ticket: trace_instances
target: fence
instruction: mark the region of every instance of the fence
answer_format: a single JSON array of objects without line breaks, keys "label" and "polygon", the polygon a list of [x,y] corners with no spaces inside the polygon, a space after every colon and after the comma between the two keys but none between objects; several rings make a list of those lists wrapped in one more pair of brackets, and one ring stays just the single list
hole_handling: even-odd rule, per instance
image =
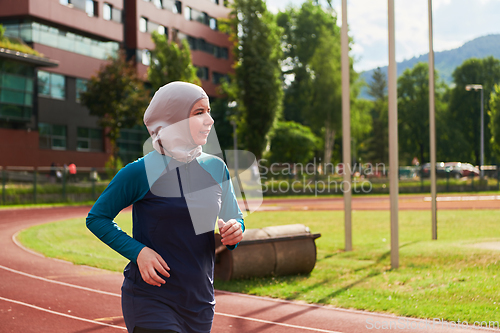
[{"label": "fence", "polygon": [[[95,201],[105,188],[115,173],[113,169],[79,167],[74,174],[70,173],[69,169],[65,167],[0,167],[1,175],[1,205],[24,204],[90,202]],[[308,195],[340,194],[347,189],[339,172],[318,172],[317,168],[309,167],[301,170],[278,167],[274,169],[261,169],[261,183],[264,196],[293,195],[299,194]],[[484,166],[485,178],[482,182],[477,175],[472,174],[466,177],[456,179],[449,174],[439,177],[437,183],[437,193],[459,192],[500,191],[499,168],[495,166]],[[364,194],[389,193],[389,183],[387,170],[371,173],[364,170],[353,170],[352,192],[356,194]],[[401,167],[399,171],[399,193],[430,193],[430,179],[423,176],[419,168],[411,167]]]},{"label": "fence", "polygon": [[[349,187],[343,181],[342,168],[336,168],[334,172],[325,172],[319,168],[310,167],[298,169],[288,166],[277,165],[273,168],[261,167],[261,173],[264,195],[271,196],[281,195],[308,194],[318,195],[325,194],[340,194]],[[454,192],[500,191],[499,167],[494,166],[484,166],[485,177],[482,181],[476,173],[471,173],[466,176],[455,177],[455,174],[447,172],[439,172],[437,180],[437,191],[441,193]],[[352,171],[352,183],[351,188],[354,194],[389,194],[389,172],[387,168],[370,170],[359,168]],[[429,176],[423,173],[421,167],[399,167],[399,193],[430,193],[431,182]]]},{"label": "fence", "polygon": [[51,203],[68,202],[90,202],[96,200],[105,188],[113,176],[115,172],[112,170],[104,168],[90,168],[80,167],[76,169],[76,173],[72,173],[68,167],[16,167],[10,166],[8,167],[0,167],[1,173],[1,205],[24,204]]}]

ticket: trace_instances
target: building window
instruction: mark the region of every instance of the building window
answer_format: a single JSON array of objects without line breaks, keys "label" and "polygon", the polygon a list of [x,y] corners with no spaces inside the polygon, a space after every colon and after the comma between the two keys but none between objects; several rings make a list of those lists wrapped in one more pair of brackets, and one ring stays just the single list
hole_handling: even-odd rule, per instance
[{"label": "building window", "polygon": [[191,8],[186,6],[184,9],[184,16],[186,20],[192,20],[192,16],[191,13],[192,9]]},{"label": "building window", "polygon": [[151,33],[155,31],[158,31],[160,25],[156,23],[149,21],[148,20],[147,27],[147,32],[151,32]]},{"label": "building window", "polygon": [[141,17],[139,21],[139,31],[142,32],[147,32],[148,30],[148,19],[144,17]]},{"label": "building window", "polygon": [[213,3],[219,5],[219,0],[211,0]]},{"label": "building window", "polygon": [[111,4],[105,3],[103,5],[103,17],[104,19],[109,21],[110,20],[120,23],[122,22],[122,11],[119,9],[114,8]]},{"label": "building window", "polygon": [[4,118],[22,120],[30,120],[32,115],[34,82],[34,68],[19,62],[0,58],[0,117]]},{"label": "building window", "polygon": [[176,36],[180,40],[186,38],[188,42],[189,46],[191,50],[197,50],[212,54],[215,58],[228,59],[228,48],[224,47],[220,47],[207,42],[201,38],[197,38],[174,31],[174,40],[176,40]]},{"label": "building window", "polygon": [[150,136],[146,128],[142,126],[136,126],[131,129],[120,129],[120,136],[117,141],[117,144],[119,148],[119,155],[124,163],[128,163],[133,161],[140,157],[142,157],[144,153],[143,150],[144,143]]},{"label": "building window", "polygon": [[214,51],[214,56],[218,58],[224,59],[228,59],[228,48],[215,46]]},{"label": "building window", "polygon": [[229,79],[228,75],[216,72],[212,72],[212,82],[215,84],[220,84],[223,80],[228,81]]},{"label": "building window", "polygon": [[175,1],[175,3],[172,9],[172,11],[176,14],[181,14],[182,12],[182,5],[181,1]]},{"label": "building window", "polygon": [[198,67],[197,70],[197,76],[202,80],[208,80],[209,72],[208,67]]},{"label": "building window", "polygon": [[64,100],[66,95],[65,92],[65,78],[63,75],[41,71],[38,71],[38,95],[40,96]]},{"label": "building window", "polygon": [[151,2],[153,2],[155,6],[159,9],[163,9],[164,8],[163,5],[163,1],[161,0],[154,0]]},{"label": "building window", "polygon": [[39,123],[38,128],[39,126],[39,147],[43,149],[47,149],[64,150],[66,149],[66,141],[67,133],[65,125],[56,125],[43,123]]},{"label": "building window", "polygon": [[113,7],[112,10],[112,20],[118,23],[122,23],[122,10],[118,9]]},{"label": "building window", "polygon": [[92,0],[59,0],[60,4],[64,5],[86,12],[88,16],[95,17],[97,16],[97,2]]},{"label": "building window", "polygon": [[102,15],[104,20],[111,20],[112,18],[112,5],[105,3],[103,5],[103,15]]},{"label": "building window", "polygon": [[119,47],[119,43],[111,41],[102,41],[90,38],[47,25],[36,22],[26,22],[24,23],[7,23],[3,25],[6,29],[5,35],[11,37],[20,38],[26,42],[33,42],[92,57],[99,59],[106,60],[110,57],[116,57]]},{"label": "building window", "polygon": [[98,129],[78,127],[77,130],[77,151],[103,151],[102,129]]},{"label": "building window", "polygon": [[144,65],[149,66],[151,62],[151,55],[150,51],[146,49],[141,49],[143,50],[136,50],[136,55],[137,61],[143,64]]},{"label": "building window", "polygon": [[210,17],[206,12],[201,12],[198,16],[198,21],[203,24],[208,25],[209,25]]},{"label": "building window", "polygon": [[218,30],[218,26],[217,21],[215,18],[211,17],[210,17],[209,21],[209,25],[212,30]]},{"label": "building window", "polygon": [[165,26],[159,25],[157,30],[159,34],[164,35],[168,35],[168,30]]},{"label": "building window", "polygon": [[87,86],[88,80],[84,79],[77,78],[76,81],[76,102],[80,102],[80,97],[82,93],[87,91]]},{"label": "building window", "polygon": [[86,0],[85,5],[85,12],[91,17],[97,17],[97,4],[95,1],[91,0]]}]

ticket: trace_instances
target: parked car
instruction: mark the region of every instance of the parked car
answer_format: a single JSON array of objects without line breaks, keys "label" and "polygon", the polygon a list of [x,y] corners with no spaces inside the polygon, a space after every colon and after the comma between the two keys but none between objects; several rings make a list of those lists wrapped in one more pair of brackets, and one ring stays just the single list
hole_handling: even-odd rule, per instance
[{"label": "parked car", "polygon": [[445,163],[445,170],[446,172],[450,172],[450,176],[454,176],[453,177],[458,179],[459,178],[473,176],[479,176],[480,172],[478,167],[476,167],[469,163],[453,162],[447,162],[449,163]]},{"label": "parked car", "polygon": [[[448,163],[440,162],[436,162],[436,171],[437,177],[447,177],[449,176],[458,179],[464,177],[475,176],[479,176],[479,169],[471,164],[470,163],[452,162],[446,162]],[[422,177],[430,177],[430,163],[425,163],[422,167]]]}]

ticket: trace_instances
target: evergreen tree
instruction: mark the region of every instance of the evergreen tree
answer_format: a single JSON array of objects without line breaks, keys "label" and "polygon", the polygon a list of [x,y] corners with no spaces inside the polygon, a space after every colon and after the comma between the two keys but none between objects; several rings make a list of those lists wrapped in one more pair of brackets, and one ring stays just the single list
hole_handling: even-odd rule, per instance
[{"label": "evergreen tree", "polygon": [[385,74],[378,68],[373,72],[371,84],[368,87],[368,94],[375,99],[371,102],[370,113],[372,121],[372,130],[365,143],[365,156],[371,163],[388,163],[388,110],[387,87],[387,82]]}]

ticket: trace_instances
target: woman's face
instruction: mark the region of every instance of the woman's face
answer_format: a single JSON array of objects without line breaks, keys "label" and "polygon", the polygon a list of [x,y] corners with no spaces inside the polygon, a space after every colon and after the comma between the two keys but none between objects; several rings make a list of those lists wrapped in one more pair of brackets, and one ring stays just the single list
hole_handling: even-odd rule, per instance
[{"label": "woman's face", "polygon": [[212,126],[214,121],[210,114],[209,99],[204,98],[195,103],[190,112],[189,117],[189,122],[190,132],[192,137],[195,144],[199,145],[203,145],[207,143],[207,139]]}]

